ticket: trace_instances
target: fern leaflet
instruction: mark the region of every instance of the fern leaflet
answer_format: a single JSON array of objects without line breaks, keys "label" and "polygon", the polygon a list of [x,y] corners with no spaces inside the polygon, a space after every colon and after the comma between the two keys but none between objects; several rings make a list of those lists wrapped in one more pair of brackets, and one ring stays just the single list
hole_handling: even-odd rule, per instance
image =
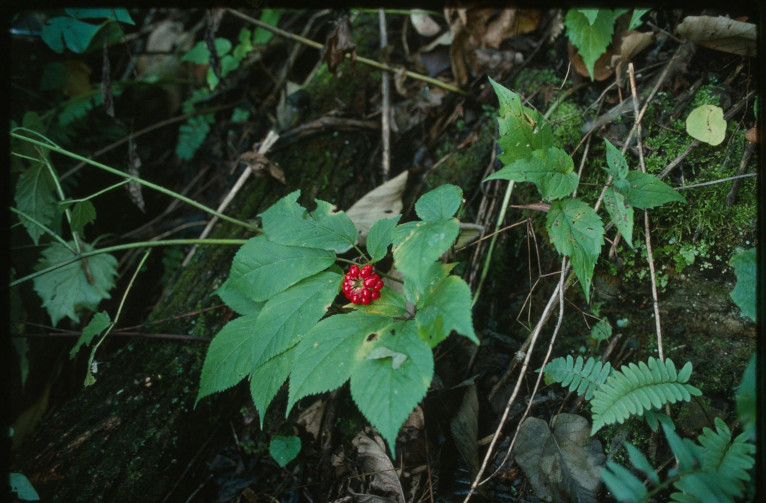
[{"label": "fern leaflet", "polygon": [[581,355],[575,361],[570,354],[566,358],[562,357],[551,360],[544,368],[545,375],[554,381],[559,383],[570,391],[576,391],[579,396],[585,395],[585,399],[590,400],[595,390],[606,381],[611,372],[611,366],[609,362],[603,364],[590,356],[586,362]]},{"label": "fern leaflet", "polygon": [[645,411],[657,410],[667,403],[674,403],[678,401],[690,401],[691,395],[700,396],[702,391],[687,383],[692,371],[692,364],[688,361],[678,373],[671,359],[663,361],[650,357],[647,364],[643,362],[622,367],[607,378],[606,382],[594,391],[591,403],[593,424],[591,435],[603,426],[617,422],[622,423],[631,416],[643,417]]}]

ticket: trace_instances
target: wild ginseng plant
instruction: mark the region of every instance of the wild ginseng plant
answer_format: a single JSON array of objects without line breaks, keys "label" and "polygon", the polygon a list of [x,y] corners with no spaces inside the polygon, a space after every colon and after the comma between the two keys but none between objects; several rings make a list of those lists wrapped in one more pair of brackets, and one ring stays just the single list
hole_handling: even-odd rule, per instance
[{"label": "wild ginseng plant", "polygon": [[[454,331],[478,344],[471,317],[471,292],[466,282],[451,273],[454,265],[438,261],[457,239],[459,231],[458,211],[462,203],[462,190],[454,185],[443,185],[423,195],[414,206],[419,220],[398,224],[400,216],[377,221],[368,232],[365,251],[357,245],[358,229],[344,212],[333,212],[330,203],[317,200],[315,209],[309,212],[297,202],[300,191],[290,193],[261,214],[263,234],[248,240],[235,255],[228,278],[216,292],[240,317],[228,322],[212,340],[202,370],[197,401],[213,393],[223,391],[248,378],[252,397],[263,425],[264,414],[285,381],[289,379],[287,413],[303,397],[336,389],[350,380],[350,394],[362,413],[387,441],[393,454],[397,434],[404,421],[428,390],[434,371],[433,349]],[[393,281],[374,268],[385,258],[391,245],[394,267],[404,278],[400,289],[391,288]]]}]

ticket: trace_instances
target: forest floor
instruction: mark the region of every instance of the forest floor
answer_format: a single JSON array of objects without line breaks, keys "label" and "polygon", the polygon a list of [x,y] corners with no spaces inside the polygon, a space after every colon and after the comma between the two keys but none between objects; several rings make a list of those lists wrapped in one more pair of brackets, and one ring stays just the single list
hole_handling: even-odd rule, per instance
[{"label": "forest floor", "polygon": [[[566,11],[472,8],[420,14],[387,12],[385,32],[379,26],[379,12],[135,9],[114,42],[79,52],[55,53],[39,35],[42,24],[59,13],[22,13],[14,19],[13,52],[11,67],[11,119],[28,127],[44,123],[49,138],[71,151],[140,176],[217,209],[250,167],[276,199],[311,181],[312,193],[346,210],[366,193],[407,170],[408,178],[401,195],[404,219],[411,219],[416,198],[445,182],[462,187],[465,201],[460,217],[483,237],[452,253],[459,273],[479,296],[472,313],[479,346],[454,336],[435,348],[435,375],[428,394],[400,430],[395,457],[357,410],[347,387],[302,400],[287,418],[281,418],[287,393],[279,394],[262,427],[247,392],[237,394],[233,409],[191,455],[169,454],[181,467],[158,501],[463,501],[480,470],[489,481],[479,487],[476,501],[536,501],[572,498],[571,484],[540,490],[545,474],[506,454],[522,418],[590,417],[588,402],[547,378],[533,393],[544,358],[595,356],[615,368],[660,356],[694,366],[690,382],[703,393],[668,407],[680,435],[695,439],[719,417],[739,433],[736,393],[756,344],[756,327],[730,299],[738,279],[729,261],[737,252],[757,246],[757,75],[753,42],[745,34],[726,45],[694,33],[692,16],[726,16],[747,24],[758,21],[741,12],[648,11],[628,31],[631,12],[617,18],[608,52],[595,62],[596,80],[591,80],[564,27]],[[558,145],[572,157],[581,180],[577,196],[592,206],[607,181],[604,138],[622,149],[636,120],[631,95],[644,107],[640,142],[633,137],[625,153],[630,170],[641,164],[683,195],[686,201],[635,213],[634,251],[611,229],[595,269],[590,299],[577,283],[566,291],[562,317],[556,308],[535,341],[531,338],[559,281],[561,261],[544,227],[546,206],[531,184],[517,183],[503,220],[498,222],[507,180],[482,181],[503,165],[498,158],[498,103],[490,78],[515,92],[550,123]],[[48,497],[68,482],[50,477],[34,449],[67,431],[41,433],[72,398],[81,395],[88,351],[71,360],[68,355],[90,315],[53,323],[29,281],[14,291],[12,304],[11,419],[15,434],[11,466]],[[122,317],[98,356],[102,373],[117,373],[126,347],[149,336],[169,345],[186,336],[212,336],[203,313],[228,309],[210,298],[168,312],[168,299],[189,251],[189,247],[158,248],[132,283],[140,253],[120,251],[115,290],[98,308]],[[208,220],[197,208],[169,202],[165,196],[131,185],[93,199],[99,217],[87,229],[88,236],[105,236],[99,246],[153,239],[198,237]],[[636,417],[604,427],[596,437],[600,459],[628,463],[622,440],[638,446],[655,466],[669,467],[673,456],[662,436]],[[726,122],[724,140],[714,145],[688,136],[685,119],[703,104],[721,108]],[[65,191],[75,198],[92,194],[108,183],[62,155],[55,164]],[[16,278],[34,271],[38,248],[18,225],[11,233],[11,263]],[[268,452],[274,435],[297,435],[303,443],[298,457],[282,468]],[[212,92],[207,83],[218,78],[208,61],[183,56],[206,40],[220,49],[222,80]],[[187,332],[152,333],[149,318],[199,319]],[[281,137],[265,157],[256,151],[271,130]],[[198,375],[187,376],[185,404],[196,396]],[[255,27],[252,18],[280,28],[282,34]],[[612,501],[602,484],[595,489],[599,501]],[[488,273],[482,281],[482,269],[491,248]],[[532,343],[532,358],[520,374]],[[120,305],[129,283],[134,290]]]}]

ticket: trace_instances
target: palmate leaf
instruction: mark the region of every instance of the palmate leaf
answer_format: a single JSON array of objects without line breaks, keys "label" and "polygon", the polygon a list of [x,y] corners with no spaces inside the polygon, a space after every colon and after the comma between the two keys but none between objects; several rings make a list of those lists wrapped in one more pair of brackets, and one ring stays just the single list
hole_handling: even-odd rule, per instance
[{"label": "palmate leaf", "polygon": [[211,342],[202,370],[197,401],[207,395],[227,389],[237,384],[246,376],[271,359],[285,352],[297,343],[303,335],[311,329],[324,314],[338,292],[341,276],[331,272],[323,272],[302,281],[269,299],[259,312],[236,319],[226,324]]},{"label": "palmate leaf", "polygon": [[697,396],[701,395],[700,390],[687,383],[692,371],[692,364],[688,361],[678,373],[671,359],[663,361],[650,357],[648,363],[640,362],[639,365],[632,364],[622,367],[608,378],[605,383],[596,389],[591,400],[593,424],[592,434],[605,425],[617,422],[622,423],[631,416],[641,417],[645,411],[657,410],[667,403],[674,403],[678,401],[689,401],[692,395]]},{"label": "palmate leaf", "polygon": [[300,194],[300,190],[296,190],[281,199],[261,214],[264,232],[269,240],[280,244],[329,250],[342,254],[356,244],[357,230],[350,218],[343,212],[332,212],[332,204],[316,199],[317,207],[311,214],[296,201]]},{"label": "palmate leaf", "polygon": [[295,351],[289,387],[288,412],[301,397],[335,389],[350,379],[352,397],[363,414],[388,442],[392,453],[397,432],[409,414],[426,393],[433,374],[433,355],[427,344],[418,337],[415,321],[397,322],[388,317],[358,312],[327,317],[314,327],[298,345]]},{"label": "palmate leaf", "polygon": [[570,354],[565,357],[561,357],[552,360],[545,366],[544,373],[554,381],[559,383],[570,391],[574,391],[580,396],[584,395],[586,400],[590,400],[595,390],[606,381],[611,372],[611,366],[608,361],[605,365],[590,356],[586,362],[580,354],[575,361]]},{"label": "palmate leaf", "polygon": [[256,302],[264,301],[294,284],[327,268],[334,263],[335,254],[328,250],[287,246],[275,243],[262,236],[257,236],[249,240],[242,246],[233,259],[229,281],[230,287],[238,290]]},{"label": "palmate leaf", "polygon": [[415,316],[419,336],[433,348],[449,336],[453,329],[477,344],[479,343],[473,329],[471,305],[471,292],[466,282],[457,276],[451,275],[442,280],[424,299]]},{"label": "palmate leaf", "polygon": [[504,167],[500,170],[486,178],[485,181],[497,179],[502,179],[520,182],[533,182],[544,199],[559,199],[572,193],[577,186],[579,179],[577,173],[573,171],[574,166],[572,158],[557,146],[533,151],[530,156],[516,160]]},{"label": "palmate leaf", "polygon": [[[117,273],[117,261],[114,256],[104,253],[86,258],[90,277],[86,274],[82,261],[74,262],[37,277],[33,281],[34,288],[43,301],[43,306],[48,312],[54,326],[64,317],[68,317],[74,321],[79,323],[79,311],[83,309],[95,311],[101,300],[110,298],[109,292],[114,286],[114,279]],[[36,267],[41,270],[74,258],[73,252],[62,244],[55,242],[42,251],[42,256]],[[81,242],[82,252],[91,252],[94,248],[87,243]],[[74,242],[69,244],[74,249]]]},{"label": "palmate leaf", "polygon": [[604,241],[604,229],[602,221],[591,207],[578,199],[566,199],[558,201],[553,201],[548,212],[546,225],[550,238],[559,252],[571,259],[572,266],[582,286],[587,302],[589,298],[589,294],[594,267]]},{"label": "palmate leaf", "polygon": [[[42,225],[49,226],[57,215],[55,198],[54,194],[55,184],[50,172],[45,164],[41,162],[35,162],[19,176],[15,192],[16,207]],[[35,244],[38,244],[40,236],[45,232],[39,226],[23,218],[22,223]]]},{"label": "palmate leaf", "polygon": [[453,217],[462,203],[462,188],[449,184],[444,184],[428,192],[420,197],[415,205],[416,214],[424,221],[433,221],[443,219],[447,219]]},{"label": "palmate leaf", "polygon": [[449,249],[455,241],[459,232],[459,221],[455,218],[447,218],[431,221],[416,221],[399,225],[393,229],[393,255],[396,269],[400,271],[406,279],[420,277],[421,271],[425,271]]}]

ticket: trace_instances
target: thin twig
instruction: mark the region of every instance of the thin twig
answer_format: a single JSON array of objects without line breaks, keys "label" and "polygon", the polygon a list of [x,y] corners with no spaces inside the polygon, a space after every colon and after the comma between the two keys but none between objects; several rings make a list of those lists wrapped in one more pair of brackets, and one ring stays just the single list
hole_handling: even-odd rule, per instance
[{"label": "thin twig", "polygon": [[[390,126],[389,122],[390,114],[390,75],[385,71],[381,76],[382,104],[381,130],[382,148],[382,173],[383,181],[387,181],[389,177],[390,167]],[[382,7],[379,11],[380,39],[380,47],[384,57],[387,53],[387,44],[388,46],[386,23],[385,12]]]},{"label": "thin twig", "polygon": [[[226,10],[232,14],[251,23],[282,36],[320,50],[324,48],[323,44],[314,41],[304,37],[299,36],[263,22],[230,8]],[[404,74],[408,77],[423,81],[456,93],[462,95],[467,95],[467,93],[459,88],[434,78],[428,77],[405,69]],[[389,65],[357,55],[356,61],[378,69],[393,73],[397,73],[397,69]],[[350,53],[345,55],[350,58]]]},{"label": "thin twig", "polygon": [[[662,340],[661,320],[660,316],[655,267],[654,262],[651,242],[650,225],[648,210],[644,209],[645,242],[647,251],[647,259],[649,263],[655,324],[659,359],[664,362],[664,354]],[[639,164],[642,172],[646,174],[646,168],[643,153],[640,121],[641,117],[638,113],[638,98],[636,90],[636,85],[634,67],[632,61],[628,66],[630,81],[631,91],[633,98],[634,111],[636,115],[636,121],[635,126],[639,158]]]},{"label": "thin twig", "polygon": [[[237,181],[216,210],[217,212],[222,214],[245,183],[248,178],[252,174],[253,170],[248,167],[242,173]],[[268,134],[261,144],[258,150],[258,154],[264,155],[278,139],[279,135],[272,129]],[[218,216],[213,216],[205,227],[200,235],[199,239],[205,239],[210,233],[218,220]],[[188,253],[181,264],[184,268],[191,259],[196,250],[196,244]]]}]

